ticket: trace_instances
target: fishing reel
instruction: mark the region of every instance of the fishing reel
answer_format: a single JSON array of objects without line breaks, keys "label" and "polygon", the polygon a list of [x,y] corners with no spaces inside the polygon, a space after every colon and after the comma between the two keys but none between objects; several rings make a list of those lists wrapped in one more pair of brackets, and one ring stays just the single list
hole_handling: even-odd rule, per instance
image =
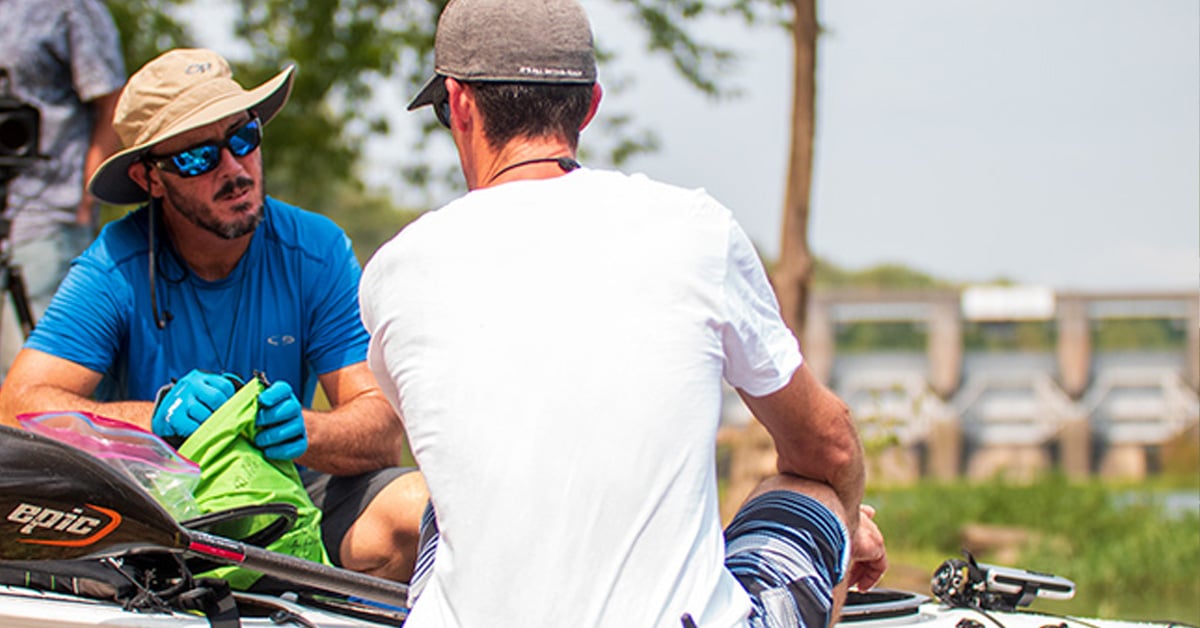
[{"label": "fishing reel", "polygon": [[978,563],[970,553],[964,550],[966,560],[958,559],[947,560],[935,570],[931,582],[931,591],[941,601],[949,606],[984,610],[1011,611],[1030,605],[1036,597],[1065,600],[1074,597],[1075,587],[1073,582],[1062,577],[1032,571]]}]

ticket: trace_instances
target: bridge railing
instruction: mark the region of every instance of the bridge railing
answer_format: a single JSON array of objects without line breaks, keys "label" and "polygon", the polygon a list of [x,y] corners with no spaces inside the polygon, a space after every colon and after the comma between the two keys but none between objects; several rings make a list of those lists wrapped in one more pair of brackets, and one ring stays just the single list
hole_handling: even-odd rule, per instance
[{"label": "bridge railing", "polygon": [[1165,368],[1108,369],[1098,376],[1081,403],[1092,424],[1094,437],[1109,445],[1152,445],[1166,442],[1182,433],[1200,421],[1200,402],[1177,371]]},{"label": "bridge railing", "polygon": [[954,419],[953,410],[934,393],[925,377],[919,373],[888,371],[869,371],[852,373],[841,379],[835,391],[848,405],[865,438],[875,438],[887,433],[895,437],[899,445],[908,446],[927,440],[932,425],[939,421],[950,421]]}]

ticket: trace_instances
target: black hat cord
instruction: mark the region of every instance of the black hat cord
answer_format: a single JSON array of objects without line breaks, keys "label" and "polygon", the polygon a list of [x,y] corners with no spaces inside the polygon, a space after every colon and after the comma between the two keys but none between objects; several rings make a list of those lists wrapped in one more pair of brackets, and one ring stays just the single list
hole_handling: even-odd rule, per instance
[{"label": "black hat cord", "polygon": [[167,323],[173,321],[173,315],[164,308],[161,315],[157,304],[156,285],[156,270],[157,266],[156,243],[156,226],[155,222],[156,206],[155,199],[150,192],[150,167],[149,163],[143,163],[146,175],[148,202],[148,235],[149,259],[148,270],[150,287],[150,298],[155,324],[159,330],[165,329]]}]

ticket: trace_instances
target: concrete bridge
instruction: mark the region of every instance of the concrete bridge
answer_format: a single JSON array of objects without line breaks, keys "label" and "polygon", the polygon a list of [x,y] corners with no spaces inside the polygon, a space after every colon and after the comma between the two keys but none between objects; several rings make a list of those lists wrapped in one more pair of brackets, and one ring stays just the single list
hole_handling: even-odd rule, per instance
[{"label": "concrete bridge", "polygon": [[[891,424],[901,446],[911,452],[906,466],[913,472],[944,478],[959,476],[983,477],[1002,472],[1021,475],[1056,467],[1075,477],[1098,473],[1111,476],[1142,477],[1152,468],[1154,448],[1190,429],[1200,418],[1200,292],[1122,293],[1053,292],[1043,289],[1018,287],[904,292],[827,291],[813,295],[803,347],[811,368],[849,403],[859,420],[881,419]],[[1095,352],[1092,345],[1092,329],[1097,322],[1118,319],[1162,319],[1180,322],[1186,330],[1182,351]],[[1002,323],[1041,321],[1054,325],[1056,344],[1054,353],[967,352],[962,336],[967,322]],[[838,324],[912,322],[926,330],[925,353],[872,353],[838,356],[834,337]]]},{"label": "concrete bridge", "polygon": [[[1195,427],[1200,417],[1200,292],[1120,293],[1053,292],[1045,289],[1018,287],[936,291],[818,291],[812,297],[803,348],[811,369],[850,405],[868,443],[883,437],[895,445],[874,471],[899,482],[921,476],[945,479],[959,477],[984,478],[1000,473],[1019,478],[1057,467],[1071,476],[1141,477],[1154,470],[1157,447]],[[1185,327],[1183,349],[1162,351],[1100,352],[1093,349],[1093,328],[1104,320],[1163,318]],[[970,323],[1010,323],[1035,320],[1052,327],[1055,347],[1040,353],[965,350],[964,331]],[[872,351],[840,355],[835,348],[838,326],[858,323],[911,323],[925,332],[925,351]]]}]

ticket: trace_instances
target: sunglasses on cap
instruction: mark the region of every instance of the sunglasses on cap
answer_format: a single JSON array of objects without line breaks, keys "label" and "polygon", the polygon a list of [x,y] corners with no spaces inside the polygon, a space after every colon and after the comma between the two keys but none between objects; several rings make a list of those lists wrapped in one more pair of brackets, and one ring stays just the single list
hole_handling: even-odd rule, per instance
[{"label": "sunglasses on cap", "polygon": [[259,147],[262,139],[262,123],[255,114],[247,122],[231,130],[223,140],[206,142],[163,156],[148,156],[146,160],[149,164],[184,178],[196,177],[214,170],[221,160],[221,148],[226,147],[234,157],[244,157]]}]

